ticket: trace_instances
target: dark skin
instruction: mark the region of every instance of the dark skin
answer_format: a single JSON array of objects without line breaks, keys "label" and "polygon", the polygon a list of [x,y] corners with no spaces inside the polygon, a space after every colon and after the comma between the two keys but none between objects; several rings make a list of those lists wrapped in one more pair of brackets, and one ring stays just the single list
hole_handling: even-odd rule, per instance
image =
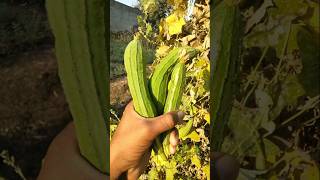
[{"label": "dark skin", "polygon": [[[144,171],[149,161],[152,143],[157,136],[163,132],[170,130],[170,153],[175,153],[177,145],[179,144],[178,131],[174,128],[176,124],[182,121],[184,114],[183,112],[171,112],[155,118],[145,118],[138,115],[134,110],[132,103],[129,103],[124,112],[118,127],[112,138],[110,149],[110,177],[100,172],[81,156],[80,153],[73,123],[68,124],[62,132],[56,136],[49,147],[42,166],[38,179],[41,180],[66,180],[70,179],[85,180],[96,180],[117,179],[120,177],[126,177],[126,179],[137,179]],[[213,153],[211,158],[216,159],[215,164],[215,170],[211,174],[215,175],[215,178],[231,180],[236,178],[238,174],[239,165],[234,159],[229,156],[219,153]]]}]

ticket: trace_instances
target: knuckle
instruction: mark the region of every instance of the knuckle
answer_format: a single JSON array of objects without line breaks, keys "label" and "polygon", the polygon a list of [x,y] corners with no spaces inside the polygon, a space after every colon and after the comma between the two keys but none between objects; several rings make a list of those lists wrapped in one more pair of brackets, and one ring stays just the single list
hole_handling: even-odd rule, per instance
[{"label": "knuckle", "polygon": [[174,121],[174,117],[173,113],[169,112],[171,113],[167,113],[166,116],[165,116],[168,121],[172,121],[173,122]]}]

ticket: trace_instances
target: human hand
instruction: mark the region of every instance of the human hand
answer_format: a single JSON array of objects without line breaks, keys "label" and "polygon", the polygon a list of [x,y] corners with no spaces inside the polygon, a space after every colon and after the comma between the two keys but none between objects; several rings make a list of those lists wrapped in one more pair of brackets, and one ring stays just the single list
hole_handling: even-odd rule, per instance
[{"label": "human hand", "polygon": [[[126,173],[128,179],[138,179],[143,172],[145,170],[150,157],[150,148],[155,138],[162,133],[169,130],[174,128],[178,121],[182,121],[184,114],[183,112],[170,112],[158,117],[152,118],[146,118],[142,117],[135,112],[132,102],[127,105],[120,122],[113,137],[112,137],[110,149],[110,179],[117,179],[122,173]],[[170,137],[170,151],[173,155],[179,142],[178,132],[176,129],[171,132]]]},{"label": "human hand", "polygon": [[105,180],[110,178],[106,175],[100,172],[92,166],[91,167],[90,163],[83,158],[80,153],[76,136],[75,129],[73,122],[70,122],[63,131],[56,136],[52,142],[49,147],[46,155],[44,159],[40,173],[37,179],[40,180],[67,180],[71,179],[84,180]]},{"label": "human hand", "polygon": [[223,180],[236,180],[238,176],[239,170],[239,163],[232,157],[219,152],[213,152],[211,156],[211,163],[213,163],[211,167],[215,167],[213,169],[213,172],[210,174],[213,176],[212,179]]}]

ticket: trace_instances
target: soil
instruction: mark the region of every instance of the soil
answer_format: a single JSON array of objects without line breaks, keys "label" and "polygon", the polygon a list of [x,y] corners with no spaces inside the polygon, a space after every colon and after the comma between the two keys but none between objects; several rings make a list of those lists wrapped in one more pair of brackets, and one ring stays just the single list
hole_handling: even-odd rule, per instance
[{"label": "soil", "polygon": [[126,77],[124,76],[119,78],[111,80],[110,83],[110,104],[112,109],[116,110],[116,112],[118,116],[121,115],[126,105],[131,100],[131,96],[129,90]]},{"label": "soil", "polygon": [[[52,47],[38,50],[0,59],[0,84],[3,86],[0,89],[0,151],[7,150],[15,159],[16,165],[22,169],[22,172],[27,179],[35,179],[41,166],[41,162],[51,141],[63,128],[72,118],[66,101],[58,74],[57,63]],[[125,106],[131,99],[125,77],[119,77],[111,80],[110,89],[110,98],[111,107],[119,114],[121,114]],[[19,179],[13,168],[1,163],[2,159],[0,157],[0,176],[10,179]]]},{"label": "soil", "polygon": [[0,69],[0,82],[3,88],[0,88],[0,150],[7,149],[9,153],[15,157],[16,163],[22,170],[24,175],[29,179],[33,179],[38,173],[41,163],[43,157],[49,144],[56,134],[71,120],[71,116],[69,112],[58,76],[57,63],[52,50],[40,50],[42,51],[24,53],[20,55],[7,58],[1,60]]}]

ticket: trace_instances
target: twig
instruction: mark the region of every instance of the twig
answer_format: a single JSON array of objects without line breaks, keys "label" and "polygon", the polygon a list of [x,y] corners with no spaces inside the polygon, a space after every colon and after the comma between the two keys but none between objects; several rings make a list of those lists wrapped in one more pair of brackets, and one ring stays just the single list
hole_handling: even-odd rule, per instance
[{"label": "twig", "polygon": [[281,66],[284,59],[287,47],[288,42],[291,32],[291,21],[289,24],[289,31],[288,31],[286,39],[284,43],[281,55],[280,60],[277,67],[275,76],[273,78],[270,83],[271,83],[277,80],[277,79],[279,75]]},{"label": "twig", "polygon": [[[317,100],[313,103],[310,105],[309,106],[305,105],[305,107],[304,107],[298,112],[285,121],[281,123],[280,127],[281,126],[285,126],[284,125],[290,122],[299,116],[306,111],[312,108],[320,102],[319,98],[318,100]],[[317,98],[319,97],[314,97]]]},{"label": "twig", "polygon": [[257,86],[257,83],[254,84],[254,85],[247,94],[246,96],[241,102],[241,103],[244,107],[248,99],[253,92]]},{"label": "twig", "polygon": [[[256,66],[255,67],[255,68],[252,72],[252,74],[256,74],[256,73],[258,69],[258,67],[259,67],[267,52],[269,48],[269,46],[265,47],[263,52]],[[250,81],[247,81],[247,82],[245,86],[244,90],[245,92],[250,84]]]}]

